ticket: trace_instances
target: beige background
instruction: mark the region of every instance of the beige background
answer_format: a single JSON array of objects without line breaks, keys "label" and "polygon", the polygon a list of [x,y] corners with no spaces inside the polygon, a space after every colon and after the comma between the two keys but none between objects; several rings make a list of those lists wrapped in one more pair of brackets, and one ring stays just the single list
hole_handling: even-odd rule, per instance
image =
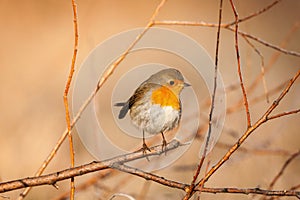
[{"label": "beige background", "polygon": [[[0,76],[0,180],[4,181],[31,176],[35,173],[65,129],[64,107],[62,97],[72,57],[73,39],[73,30],[71,1],[31,0],[24,1],[0,0],[0,67],[1,71]],[[76,68],[76,74],[80,65],[92,49],[98,44],[115,34],[130,29],[145,26],[160,1],[103,1],[83,0],[78,2],[79,50]],[[207,185],[213,187],[261,187],[266,188],[288,157],[275,153],[258,154],[239,151],[211,178]],[[278,46],[299,19],[300,1],[285,0],[269,11],[240,25],[240,29]],[[244,145],[250,149],[283,150],[294,153],[300,147],[299,124],[300,118],[298,114],[270,122],[257,130]],[[163,20],[188,20],[192,21],[217,22],[218,12],[218,1],[200,0],[181,1],[167,1],[156,19]],[[226,86],[237,82],[236,63],[232,31],[222,30],[219,61],[221,70]],[[200,141],[196,141],[190,151],[172,166],[158,172],[159,175],[185,182],[190,182],[197,159]],[[268,88],[272,89],[292,77],[299,68],[299,57],[280,54],[280,56],[266,76]],[[216,32],[216,28],[177,26],[163,26],[189,35],[206,48],[209,54],[214,57]],[[260,59],[241,37],[240,39],[240,50],[246,87],[260,74]],[[240,109],[226,117],[226,129],[235,131],[234,137],[226,131],[221,137],[220,142],[233,144],[246,128],[244,109]],[[135,195],[139,194],[145,181],[139,178],[131,178],[124,186],[120,181],[128,175],[123,174],[100,183],[113,190],[116,183],[121,184],[114,192],[127,192]],[[276,185],[274,189],[288,189],[292,186],[299,184],[300,172],[300,162],[299,157],[290,165]],[[27,199],[51,199],[68,190],[69,181],[58,183],[59,189],[49,186],[42,186],[33,189]],[[163,199],[178,199],[183,196],[182,192],[152,183],[147,194],[148,199],[158,198]],[[66,141],[47,169],[46,173],[64,169],[70,167],[68,145]],[[246,16],[273,2],[256,0],[251,1],[244,0],[236,2],[236,6],[241,17]],[[299,108],[300,85],[298,80],[276,112]],[[93,160],[81,144],[75,132],[76,166]],[[77,196],[83,199],[107,199],[112,193],[105,196],[100,187],[93,188],[87,193],[79,193]],[[269,105],[264,99],[257,104],[249,104],[253,121],[257,120]],[[293,33],[285,49],[300,52],[299,44],[300,30]],[[253,42],[263,53],[266,65],[276,51],[257,43]],[[204,199],[249,199],[244,195],[206,195]],[[241,97],[240,89],[227,93],[228,106],[233,106]],[[224,22],[233,21],[233,15],[228,1],[224,1]],[[216,148],[211,155],[211,165],[226,152],[226,148]],[[251,99],[263,94],[263,86],[261,81],[258,88],[248,96]],[[21,190],[1,194],[5,197],[16,198]],[[76,184],[83,182],[92,175],[76,178]],[[120,66],[124,69],[131,64],[128,60]],[[278,92],[269,99],[274,100]],[[132,62],[136,62],[132,55]]]}]

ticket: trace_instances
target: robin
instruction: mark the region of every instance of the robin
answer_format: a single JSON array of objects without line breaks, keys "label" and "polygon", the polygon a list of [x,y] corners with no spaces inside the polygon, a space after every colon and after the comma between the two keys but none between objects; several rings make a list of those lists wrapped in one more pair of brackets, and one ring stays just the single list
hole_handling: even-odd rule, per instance
[{"label": "robin", "polygon": [[164,69],[152,75],[139,86],[127,102],[120,103],[116,103],[115,106],[122,106],[118,118],[123,119],[129,110],[132,123],[137,127],[143,131],[143,145],[142,149],[144,153],[149,149],[145,142],[144,132],[151,134],[157,134],[161,133],[163,141],[162,146],[162,150],[167,144],[164,135],[164,133],[178,127],[180,121],[182,108],[181,109],[180,93],[184,87],[190,86],[190,84],[184,82],[184,78],[179,70],[172,68]]}]

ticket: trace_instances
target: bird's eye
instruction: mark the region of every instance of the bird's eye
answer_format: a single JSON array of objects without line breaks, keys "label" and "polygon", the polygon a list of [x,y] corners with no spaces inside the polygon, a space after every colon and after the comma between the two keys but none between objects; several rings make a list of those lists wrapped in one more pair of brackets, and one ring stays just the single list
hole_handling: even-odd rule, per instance
[{"label": "bird's eye", "polygon": [[176,83],[172,80],[170,80],[169,83],[171,86],[175,84]]}]

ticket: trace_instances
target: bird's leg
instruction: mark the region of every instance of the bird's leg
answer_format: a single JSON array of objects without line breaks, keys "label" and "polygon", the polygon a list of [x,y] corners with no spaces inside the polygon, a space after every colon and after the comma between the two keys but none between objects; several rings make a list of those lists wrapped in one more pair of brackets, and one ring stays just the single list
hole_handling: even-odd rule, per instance
[{"label": "bird's leg", "polygon": [[143,131],[143,147],[142,148],[144,155],[148,149],[149,152],[151,152],[150,148],[146,145],[145,138],[144,129]]},{"label": "bird's leg", "polygon": [[[164,136],[163,132],[161,132],[161,133],[163,140],[162,146],[162,150],[163,152],[165,148],[166,150],[167,143]],[[166,153],[166,152],[165,151],[165,153]]]}]

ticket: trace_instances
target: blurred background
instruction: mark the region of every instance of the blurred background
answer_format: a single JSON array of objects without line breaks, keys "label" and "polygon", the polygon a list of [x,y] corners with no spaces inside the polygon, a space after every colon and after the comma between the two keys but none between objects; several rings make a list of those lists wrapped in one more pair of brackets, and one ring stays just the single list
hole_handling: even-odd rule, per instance
[{"label": "blurred background", "polygon": [[[18,1],[10,0],[0,0],[0,25],[1,31],[0,44],[0,149],[0,181],[6,181],[34,175],[65,129],[63,94],[71,63],[73,51],[73,18],[71,1],[37,0]],[[246,142],[218,172],[212,176],[206,185],[208,187],[237,187],[241,188],[258,187],[267,188],[270,183],[289,156],[300,148],[299,113],[268,122],[255,131]],[[82,0],[76,1],[78,6],[79,48],[75,74],[77,73],[82,62],[97,45],[110,37],[123,31],[146,26],[159,1],[155,0],[147,1],[109,1]],[[227,105],[228,109],[224,130],[219,143],[209,157],[211,167],[223,155],[246,130],[246,118],[243,106],[238,104],[242,96],[238,84],[237,66],[233,32],[222,29],[221,34],[219,58],[220,70],[227,88]],[[264,13],[239,25],[241,30],[277,46],[284,45],[285,49],[300,52],[299,10],[300,1],[284,0]],[[259,80],[255,89],[248,94],[252,121],[255,122],[271,104],[280,93],[284,85],[300,68],[300,58],[282,53],[253,41],[254,46],[263,54],[265,66],[270,68],[265,74],[266,84],[269,91],[270,103],[265,99],[263,82]],[[77,199],[107,199],[115,192],[127,193],[139,199],[179,199],[185,196],[183,192],[146,181],[142,179],[120,173],[112,175],[96,184],[76,194]],[[200,21],[217,23],[219,1],[201,0],[191,0],[185,1],[176,0],[168,1],[161,9],[156,20],[169,20]],[[182,182],[189,183],[198,162],[198,150],[202,142],[201,135],[205,133],[207,127],[203,124],[199,129],[197,139],[187,153],[171,166],[155,173]],[[261,73],[261,59],[241,36],[239,40],[242,69],[246,88],[250,87]],[[217,28],[190,26],[166,26],[159,26],[179,31],[191,37],[203,46],[214,60]],[[69,181],[58,182],[59,189],[49,186],[35,187],[25,199],[51,199],[58,198],[69,190]],[[300,184],[300,158],[296,158],[288,167],[273,189],[287,189]],[[44,173],[50,173],[70,167],[68,144],[66,140]],[[300,82],[298,80],[274,113],[299,109]],[[261,9],[273,2],[269,0],[235,1],[240,17],[244,17]],[[74,134],[76,165],[81,165],[93,161],[93,157],[85,150],[78,137],[75,129]],[[248,199],[257,197],[242,195],[202,194],[204,199]],[[234,17],[228,0],[224,1],[223,22],[234,22]],[[204,114],[209,112],[208,93],[204,91],[203,98],[199,103]],[[139,56],[131,55],[130,60],[124,62],[116,73],[122,74]],[[76,185],[84,184],[99,173],[95,173],[76,178]],[[0,199],[8,197],[14,199],[20,194],[21,190],[0,194]],[[107,81],[107,91],[113,87]],[[97,95],[105,94],[105,90]]]}]

